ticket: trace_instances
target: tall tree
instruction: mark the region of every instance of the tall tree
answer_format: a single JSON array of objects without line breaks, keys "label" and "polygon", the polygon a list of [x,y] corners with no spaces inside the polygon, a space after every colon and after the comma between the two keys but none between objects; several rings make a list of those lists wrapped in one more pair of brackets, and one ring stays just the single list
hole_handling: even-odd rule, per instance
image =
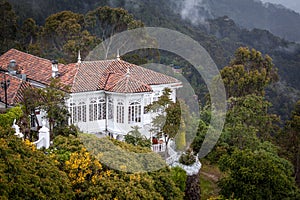
[{"label": "tall tree", "polygon": [[122,8],[113,8],[106,6],[102,7],[99,7],[96,9],[87,13],[85,17],[85,21],[87,26],[87,30],[88,30],[99,38],[103,41],[105,40],[109,42],[103,43],[102,41],[102,47],[105,52],[105,59],[109,58],[108,57],[108,52],[110,51],[112,40],[110,37],[117,33],[127,30],[136,28],[144,26],[142,22],[134,19],[133,15],[129,14],[129,12]]},{"label": "tall tree", "polygon": [[294,174],[297,183],[300,188],[300,102],[299,100],[296,104],[290,120],[286,122],[286,124],[279,137],[278,140],[283,150],[283,154],[293,163],[294,167]]},{"label": "tall tree", "polygon": [[9,49],[15,46],[15,41],[17,34],[17,17],[11,5],[8,1],[4,0],[0,0],[0,39],[0,54],[4,53],[5,52]]},{"label": "tall tree", "polygon": [[272,82],[276,81],[278,78],[277,71],[274,67],[271,57],[267,55],[263,56],[260,52],[254,49],[250,50],[246,47],[240,47],[235,53],[234,59],[230,62],[229,66],[224,67],[221,71],[221,76],[225,85],[228,97],[237,97],[244,96],[248,94],[264,95],[264,90],[266,86]]},{"label": "tall tree", "polygon": [[44,45],[47,50],[50,50],[56,53],[52,56],[60,55],[62,51],[65,55],[63,56],[65,60],[69,62],[73,61],[73,63],[76,59],[78,50],[81,50],[82,55],[85,56],[95,45],[97,41],[95,36],[93,36],[85,29],[85,25],[84,16],[81,14],[74,13],[70,11],[63,11],[52,15],[47,18],[41,35],[42,36],[41,41]]},{"label": "tall tree", "polygon": [[159,136],[164,137],[166,145],[165,157],[167,157],[168,149],[168,144],[170,140],[174,138],[179,131],[181,118],[181,111],[179,102],[177,100],[175,103],[170,99],[171,89],[167,88],[164,88],[162,96],[159,97],[157,101],[154,102],[148,106],[148,110],[156,111],[160,111],[160,112],[157,116],[153,118],[152,125],[153,123],[154,130],[158,135]]}]

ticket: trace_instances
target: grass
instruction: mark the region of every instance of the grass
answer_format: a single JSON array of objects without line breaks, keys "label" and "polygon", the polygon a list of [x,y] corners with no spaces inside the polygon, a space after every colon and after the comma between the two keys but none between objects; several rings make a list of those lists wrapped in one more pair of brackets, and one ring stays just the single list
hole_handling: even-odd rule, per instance
[{"label": "grass", "polygon": [[219,190],[217,183],[218,179],[221,177],[221,173],[217,166],[216,165],[212,165],[206,160],[201,160],[202,166],[200,173],[200,179],[201,195],[201,199],[205,200],[211,198],[209,197],[214,197],[218,196]]}]

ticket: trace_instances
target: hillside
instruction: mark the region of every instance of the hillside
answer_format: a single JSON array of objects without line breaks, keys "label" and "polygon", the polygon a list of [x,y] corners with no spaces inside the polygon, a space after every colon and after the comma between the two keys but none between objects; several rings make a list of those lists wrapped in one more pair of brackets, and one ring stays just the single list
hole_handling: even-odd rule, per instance
[{"label": "hillside", "polygon": [[[258,1],[250,0],[223,0],[203,1],[195,6],[187,0],[172,2],[174,1],[144,0],[139,1],[133,0],[108,0],[98,1],[94,0],[80,1],[70,0],[66,1],[54,0],[44,0],[42,4],[37,0],[8,0],[12,3],[18,17],[20,24],[24,18],[33,17],[39,25],[43,25],[46,17],[54,13],[64,10],[69,10],[83,14],[100,6],[108,5],[114,7],[120,7],[124,8],[134,15],[134,18],[140,20],[147,26],[155,26],[164,27],[179,31],[190,36],[201,44],[210,54],[219,68],[225,67],[233,56],[236,49],[241,46],[248,46],[269,55],[273,58],[275,66],[279,69],[279,73],[281,80],[280,88],[275,87],[275,93],[270,96],[277,96],[282,87],[286,88],[286,101],[290,101],[289,106],[290,109],[298,94],[292,89],[286,87],[292,87],[300,90],[300,79],[298,75],[300,72],[300,46],[274,35],[270,32],[266,30],[262,30],[257,28],[267,28],[261,25],[272,25],[280,22],[284,24],[284,28],[280,25],[275,26],[282,31],[291,31],[292,34],[299,35],[295,29],[300,28],[294,24],[300,21],[300,16],[296,13],[284,8],[272,5],[267,6]],[[272,13],[278,17],[282,16],[280,20],[274,20]],[[255,28],[250,30],[242,27]],[[262,17],[267,13],[269,17]],[[269,24],[267,20],[273,21]],[[290,96],[296,96],[295,98],[290,98]],[[272,104],[277,104],[274,100]],[[184,7],[182,3],[186,3]],[[189,15],[193,15],[192,19]],[[222,17],[226,15],[230,17]]]},{"label": "hillside", "polygon": [[259,1],[251,0],[204,0],[205,4],[207,4],[211,10],[213,16],[220,17],[225,15],[231,18],[238,24],[243,27],[250,29],[256,28],[268,30],[274,34],[283,38],[287,40],[293,41],[300,42],[300,27],[296,24],[299,24],[300,18],[300,14],[281,6],[269,3],[263,3]]}]

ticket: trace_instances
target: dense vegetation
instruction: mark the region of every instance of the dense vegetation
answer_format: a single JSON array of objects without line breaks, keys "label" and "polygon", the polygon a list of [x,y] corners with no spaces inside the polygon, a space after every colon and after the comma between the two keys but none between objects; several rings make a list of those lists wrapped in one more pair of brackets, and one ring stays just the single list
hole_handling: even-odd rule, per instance
[{"label": "dense vegetation", "polygon": [[[3,199],[183,199],[185,184],[185,173],[182,169],[174,168],[170,169],[162,166],[159,171],[151,171],[142,173],[126,173],[107,166],[107,161],[104,160],[106,153],[104,149],[100,149],[94,146],[93,149],[99,152],[86,150],[93,144],[97,144],[104,148],[111,142],[108,138],[103,140],[84,134],[80,134],[80,138],[72,135],[66,136],[58,136],[54,139],[53,144],[50,149],[44,150],[38,150],[27,140],[23,141],[15,136],[9,126],[4,127],[0,127],[0,150],[1,154],[0,159],[0,198]],[[115,159],[112,161],[119,164],[123,170],[131,167],[134,163],[129,156],[126,162],[124,155],[128,156],[129,152],[141,153],[150,152],[149,160],[144,161],[146,165],[158,163],[164,164],[159,156],[151,152],[149,148],[142,148],[112,140],[113,143],[128,152],[122,156],[120,162]],[[6,113],[12,117],[7,118],[11,120],[18,116],[11,114],[21,110],[13,108]],[[118,156],[109,155],[110,159]],[[88,145],[87,145],[88,140],[92,144]],[[111,148],[109,153],[113,153]]]},{"label": "dense vegetation", "polygon": [[[208,20],[206,24],[194,25],[181,19],[178,13],[172,12],[168,3],[154,0],[150,5],[143,1],[135,2],[123,1],[54,1],[58,6],[53,10],[50,1],[39,2],[31,1],[11,0],[12,3],[21,2],[25,4],[21,7],[14,3],[14,9],[6,0],[0,0],[0,25],[1,29],[0,52],[3,53],[11,48],[17,48],[35,55],[51,59],[55,58],[67,63],[76,61],[76,53],[81,50],[83,57],[100,42],[118,32],[145,25],[161,26],[178,30],[191,36],[207,49],[221,70],[221,76],[226,87],[228,109],[226,121],[221,138],[205,161],[221,170],[222,175],[218,183],[220,199],[299,199],[300,173],[300,109],[299,94],[296,89],[300,89],[299,71],[300,55],[299,45],[279,38],[264,30],[254,29],[250,31],[237,26],[234,21],[227,17]],[[130,171],[147,166],[155,167],[163,165],[163,161],[156,155],[141,158],[128,156],[126,152],[143,153],[149,152],[149,141],[140,136],[137,127],[125,138],[129,144],[108,140],[103,140],[78,133],[76,128],[66,126],[67,111],[61,108],[65,93],[55,90],[57,82],[44,90],[28,90],[22,108],[16,107],[0,115],[0,196],[5,199],[20,199],[25,197],[39,199],[51,198],[56,199],[137,199],[141,198],[152,199],[184,199],[186,174],[180,169],[163,167],[161,170],[153,172],[125,173],[122,169]],[[182,157],[183,162],[189,163],[190,154],[199,151],[209,125],[212,106],[203,95],[207,92],[201,79],[186,62],[165,52],[156,57],[161,62],[183,66],[183,75],[188,79],[198,95],[202,95],[200,99],[202,109],[201,120],[189,118],[184,120],[172,118],[179,112],[176,104],[166,107],[166,102],[160,102],[171,115],[166,116],[169,123],[177,126],[164,126],[161,131],[178,141],[184,141],[184,135],[189,136],[178,127],[184,127],[186,123],[199,123],[197,135],[186,157]],[[54,142],[49,150],[38,151],[27,141],[23,141],[13,136],[10,126],[15,118],[19,122],[28,122],[27,116],[34,106],[47,110]],[[27,138],[34,140],[34,133],[28,132]],[[177,149],[184,150],[184,144],[178,143]],[[30,12],[37,4],[39,12]],[[146,60],[138,57],[134,59],[138,63]],[[44,100],[39,102],[31,101],[35,98]],[[108,4],[121,8],[107,7]],[[26,133],[28,126],[21,129]],[[100,143],[101,148],[94,148]],[[179,130],[180,135],[175,136]],[[285,120],[281,120],[278,114]]]},{"label": "dense vegetation", "polygon": [[[228,17],[224,17],[216,11],[217,18],[211,18],[199,24],[193,24],[181,18],[179,6],[173,2],[153,0],[149,3],[148,1],[130,1],[126,0],[114,1],[97,1],[93,0],[85,1],[46,1],[41,2],[22,0],[10,0],[13,7],[1,0],[3,6],[0,14],[2,18],[0,26],[5,40],[1,41],[0,52],[2,53],[13,47],[50,59],[56,59],[62,62],[75,62],[77,53],[80,48],[83,59],[91,49],[105,38],[117,32],[143,25],[165,27],[179,31],[190,36],[201,44],[209,53],[219,68],[224,67],[231,59],[236,49],[241,46],[247,46],[268,54],[273,58],[273,62],[278,69],[281,81],[268,87],[266,96],[273,105],[272,111],[278,114],[284,119],[288,119],[288,113],[292,111],[293,105],[299,97],[300,82],[298,76],[300,59],[299,55],[300,45],[282,39],[265,30],[260,30],[261,26],[254,26],[252,30],[243,29]],[[188,63],[175,56],[170,59],[170,55],[161,52],[161,56],[154,60],[162,63],[183,66],[183,74],[192,84],[197,95],[202,98],[205,87],[200,77],[190,69]],[[272,14],[273,7],[267,8],[258,3],[251,0],[245,0],[236,2],[232,1],[223,8],[229,12],[233,9],[232,14],[242,12],[235,12],[238,8],[250,7],[252,3]],[[138,64],[143,63],[154,57],[148,55],[147,59],[125,58]],[[256,10],[252,15],[260,19],[252,22],[256,24],[265,18],[258,16]],[[221,10],[213,7],[224,5],[211,2],[210,9]],[[290,19],[283,18],[288,21],[285,25],[291,24],[294,28],[298,27],[295,23],[291,23]],[[199,6],[199,16],[206,11]],[[239,19],[252,20],[246,17],[236,17]],[[283,12],[291,13],[290,11],[278,9]],[[69,9],[71,12],[61,12]],[[107,4],[113,8],[105,7]],[[236,20],[231,14],[229,16]],[[283,30],[292,30],[287,28]]]}]

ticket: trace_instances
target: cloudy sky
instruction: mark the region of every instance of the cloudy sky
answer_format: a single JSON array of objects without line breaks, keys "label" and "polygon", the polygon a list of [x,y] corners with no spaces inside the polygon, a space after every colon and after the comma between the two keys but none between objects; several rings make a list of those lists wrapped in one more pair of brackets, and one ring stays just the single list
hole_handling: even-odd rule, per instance
[{"label": "cloudy sky", "polygon": [[300,0],[261,0],[264,2],[269,2],[274,3],[281,4],[288,8],[292,9],[298,12],[299,14],[300,12]]}]

